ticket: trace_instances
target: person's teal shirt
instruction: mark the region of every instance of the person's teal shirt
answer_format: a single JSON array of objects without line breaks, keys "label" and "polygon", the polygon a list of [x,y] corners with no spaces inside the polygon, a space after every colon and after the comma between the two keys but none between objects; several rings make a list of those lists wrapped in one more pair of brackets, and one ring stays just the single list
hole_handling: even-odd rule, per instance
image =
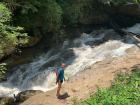
[{"label": "person's teal shirt", "polygon": [[64,69],[61,67],[59,67],[58,70],[58,79],[62,81],[64,80]]}]

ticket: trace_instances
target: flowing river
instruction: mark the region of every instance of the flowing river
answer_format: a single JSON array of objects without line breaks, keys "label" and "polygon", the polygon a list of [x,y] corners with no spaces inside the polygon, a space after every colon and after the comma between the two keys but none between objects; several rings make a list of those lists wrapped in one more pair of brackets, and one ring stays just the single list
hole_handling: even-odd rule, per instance
[{"label": "flowing river", "polygon": [[[56,66],[60,66],[60,63],[63,62],[67,64],[66,71],[65,69],[65,74],[66,78],[69,78],[81,71],[85,70],[90,66],[96,63],[97,62],[105,60],[110,58],[124,56],[128,54],[128,51],[131,51],[131,53],[134,53],[140,50],[139,49],[136,45],[136,41],[128,36],[123,37],[118,34],[111,29],[101,29],[99,30],[93,30],[93,32],[89,34],[83,33],[80,37],[73,40],[65,40],[62,47],[52,49],[46,53],[43,53],[39,56],[35,58],[30,62],[20,65],[16,66],[13,70],[14,72],[9,76],[7,81],[2,83],[0,83],[0,96],[13,96],[13,95],[25,90],[38,90],[47,91],[56,88],[55,79],[54,67]],[[140,34],[140,24],[137,24],[132,27],[125,29],[128,31],[134,32],[135,33]]]}]

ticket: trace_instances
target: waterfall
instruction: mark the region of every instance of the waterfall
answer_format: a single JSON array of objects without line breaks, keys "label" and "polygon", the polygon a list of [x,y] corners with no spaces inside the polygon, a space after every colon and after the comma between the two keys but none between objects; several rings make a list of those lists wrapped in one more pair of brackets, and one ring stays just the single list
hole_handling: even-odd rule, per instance
[{"label": "waterfall", "polygon": [[[127,49],[134,48],[133,52],[137,52],[140,49],[136,47],[135,42],[133,39],[129,39],[126,35],[126,37],[122,37],[115,32],[111,29],[102,29],[100,30],[93,30],[93,32],[89,34],[83,33],[80,37],[73,40],[68,40],[64,41],[63,46],[59,48],[56,48],[52,49],[46,53],[43,53],[39,56],[34,59],[29,63],[23,64],[13,68],[13,72],[6,82],[0,83],[0,96],[11,96],[25,90],[38,90],[47,91],[55,88],[56,87],[55,80],[55,75],[54,70],[55,66],[60,66],[60,63],[63,62],[67,64],[66,71],[65,69],[65,74],[66,78],[69,78],[74,75],[81,71],[85,70],[90,66],[94,64],[99,61],[102,61],[106,59],[123,56],[127,55]],[[126,29],[136,33],[140,33],[140,25],[138,24],[134,26]]]}]

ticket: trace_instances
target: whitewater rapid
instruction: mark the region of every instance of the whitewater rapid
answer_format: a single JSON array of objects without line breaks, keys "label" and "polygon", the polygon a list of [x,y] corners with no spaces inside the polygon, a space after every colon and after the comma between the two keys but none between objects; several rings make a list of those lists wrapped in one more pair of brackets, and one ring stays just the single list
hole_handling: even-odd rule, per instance
[{"label": "whitewater rapid", "polygon": [[[132,52],[131,53],[140,51],[139,50],[139,48],[134,44],[135,40],[132,39],[127,36],[126,37],[122,37],[115,32],[111,29],[103,29],[99,30],[93,30],[93,32],[89,34],[83,33],[80,37],[73,40],[68,40],[63,43],[62,47],[52,49],[46,53],[43,53],[38,57],[32,60],[32,62],[20,65],[12,69],[15,71],[8,78],[7,82],[0,83],[0,96],[13,96],[13,95],[25,90],[38,90],[47,91],[56,88],[55,79],[54,66],[60,66],[60,63],[63,62],[67,64],[68,66],[66,67],[65,74],[66,78],[69,78],[74,75],[81,71],[85,70],[90,66],[96,63],[96,62],[115,57],[119,57],[127,55],[127,50],[133,48]],[[140,34],[140,25],[136,24],[136,25],[125,30],[139,34]]]}]

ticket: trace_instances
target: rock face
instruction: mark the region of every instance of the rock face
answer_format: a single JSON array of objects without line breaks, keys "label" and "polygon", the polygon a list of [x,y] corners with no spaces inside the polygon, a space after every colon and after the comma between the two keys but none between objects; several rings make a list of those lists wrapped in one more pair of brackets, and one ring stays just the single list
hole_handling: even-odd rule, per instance
[{"label": "rock face", "polygon": [[26,91],[21,92],[16,96],[14,97],[16,98],[8,97],[1,97],[0,100],[0,105],[18,105],[18,104],[23,102],[32,96],[40,93],[44,93],[42,91],[38,90],[28,90]]},{"label": "rock face", "polygon": [[122,14],[129,15],[140,16],[140,4],[136,4],[130,3],[132,4],[127,4],[115,6],[114,9],[115,11]]},{"label": "rock face", "polygon": [[30,97],[37,94],[42,93],[43,93],[43,91],[37,90],[28,90],[21,92],[14,98],[16,98],[16,102],[19,103],[20,103],[26,100]]},{"label": "rock face", "polygon": [[0,98],[0,105],[15,105],[14,100],[12,97],[4,97]]},{"label": "rock face", "polygon": [[[116,15],[121,15],[126,16],[125,18],[127,18],[127,16],[131,16],[137,17],[140,18],[140,4],[128,3],[130,4],[124,4],[114,5],[113,4],[111,8],[104,8],[107,10],[111,12],[111,14],[114,14],[114,18]],[[93,11],[93,13],[89,15],[86,15],[86,14],[82,17],[80,17],[79,22],[82,24],[102,24],[107,23],[110,19],[108,13],[107,13],[103,10],[101,11]]]},{"label": "rock face", "polygon": [[2,61],[6,59],[12,55],[12,56],[15,55],[20,55],[21,53],[20,47],[21,48],[27,48],[32,47],[38,44],[41,39],[40,37],[29,37],[28,39],[24,39],[20,41],[21,45],[19,44],[18,46],[14,45],[10,44],[12,45],[8,44],[6,44],[3,46],[4,48],[2,52],[0,52],[0,61]]},{"label": "rock face", "polygon": [[88,24],[96,24],[94,25],[99,24],[103,24],[107,22],[108,22],[109,18],[108,15],[100,13],[96,14],[94,14],[87,17],[81,17],[79,20],[80,23],[85,25]]}]

